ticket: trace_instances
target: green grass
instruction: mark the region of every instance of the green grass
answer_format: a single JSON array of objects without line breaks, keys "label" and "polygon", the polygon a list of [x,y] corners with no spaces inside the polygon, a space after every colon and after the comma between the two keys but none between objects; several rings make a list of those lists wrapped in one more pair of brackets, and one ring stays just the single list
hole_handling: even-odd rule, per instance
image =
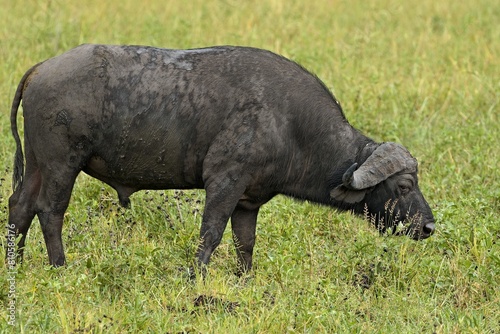
[{"label": "green grass", "polygon": [[229,232],[215,254],[206,279],[188,283],[184,270],[194,258],[204,198],[203,191],[134,193],[130,211],[119,208],[114,191],[86,175],[79,176],[65,220],[64,235],[68,265],[57,269],[50,268],[39,224],[35,221],[29,234],[25,262],[16,275],[16,326],[8,326],[9,284],[5,263],[0,264],[0,332],[35,333],[182,333],[500,333],[500,125],[499,121],[500,63],[500,8],[494,0],[326,1],[156,1],[26,1],[2,0],[0,15],[0,204],[2,225],[7,223],[14,142],[10,134],[9,109],[17,85],[23,73],[32,65],[82,43],[144,44],[177,49],[222,44],[249,45],[269,49],[296,60],[322,78],[341,102],[350,123],[378,141],[401,141],[420,161],[420,185],[437,218],[437,234],[424,242],[414,242],[406,238],[382,237],[362,219],[323,207],[279,197],[264,206],[259,217],[257,246],[254,254],[255,268],[251,276],[237,279],[235,257]]}]

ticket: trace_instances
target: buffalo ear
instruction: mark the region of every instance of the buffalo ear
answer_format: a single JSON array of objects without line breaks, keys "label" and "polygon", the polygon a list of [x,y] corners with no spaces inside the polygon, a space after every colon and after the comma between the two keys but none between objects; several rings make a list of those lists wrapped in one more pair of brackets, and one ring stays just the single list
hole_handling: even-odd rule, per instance
[{"label": "buffalo ear", "polygon": [[334,200],[346,203],[351,204],[357,203],[363,200],[367,192],[367,189],[363,189],[359,190],[350,189],[343,185],[339,185],[330,192],[330,195]]}]

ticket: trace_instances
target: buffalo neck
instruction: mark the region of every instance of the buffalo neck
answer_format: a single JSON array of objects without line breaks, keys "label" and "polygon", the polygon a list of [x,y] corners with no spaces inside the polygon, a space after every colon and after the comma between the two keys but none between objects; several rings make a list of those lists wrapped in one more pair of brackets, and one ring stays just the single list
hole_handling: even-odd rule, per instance
[{"label": "buffalo neck", "polygon": [[[286,178],[280,193],[299,199],[336,207],[343,209],[352,209],[340,203],[332,200],[330,196],[330,191],[342,183],[342,176],[349,167],[356,162],[360,166],[375,149],[379,145],[355,129],[346,121],[342,114],[336,113],[343,117],[329,117],[327,122],[323,123],[322,131],[304,133],[303,138],[308,138],[301,142],[294,143],[289,153],[290,158],[286,170]],[[307,127],[303,132],[308,132]]]}]

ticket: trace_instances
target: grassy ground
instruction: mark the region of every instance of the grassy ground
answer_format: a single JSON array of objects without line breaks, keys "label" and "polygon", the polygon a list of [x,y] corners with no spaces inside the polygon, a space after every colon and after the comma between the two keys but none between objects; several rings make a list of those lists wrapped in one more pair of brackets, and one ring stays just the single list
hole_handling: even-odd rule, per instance
[{"label": "grassy ground", "polygon": [[[35,333],[125,333],[129,332],[172,333],[357,333],[500,333],[500,151],[499,98],[500,85],[500,8],[494,0],[326,1],[156,1],[28,1],[1,0],[0,23],[0,220],[6,224],[14,143],[10,135],[9,112],[14,90],[23,73],[33,64],[84,42],[151,45],[178,48],[225,44],[248,45],[270,49],[298,61],[322,78],[342,103],[349,121],[376,140],[397,141],[407,146],[420,162],[420,184],[437,217],[437,234],[422,243],[402,238],[378,236],[368,223],[352,215],[278,196],[262,209],[259,220],[253,276],[237,279],[235,258],[229,233],[215,254],[206,280],[188,284],[183,269],[193,260],[204,197],[201,191],[139,192],[132,197],[132,210],[120,209],[114,192],[108,187],[84,175],[79,176],[65,221],[64,236],[68,262],[66,268],[50,269],[39,225],[35,221],[29,235],[25,262],[13,281],[4,264],[0,264],[0,332]],[[9,293],[13,285],[16,294],[14,327],[8,324],[12,299]]]}]

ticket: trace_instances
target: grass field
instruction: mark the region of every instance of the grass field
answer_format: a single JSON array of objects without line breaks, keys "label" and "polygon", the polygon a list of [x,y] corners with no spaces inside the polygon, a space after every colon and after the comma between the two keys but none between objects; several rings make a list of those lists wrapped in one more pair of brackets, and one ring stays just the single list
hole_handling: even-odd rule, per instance
[{"label": "grass field", "polygon": [[[10,132],[9,113],[14,91],[23,73],[32,65],[82,43],[139,44],[173,48],[188,48],[220,44],[247,45],[269,49],[295,60],[318,75],[341,101],[349,122],[377,141],[400,141],[419,159],[420,186],[437,218],[437,233],[427,241],[415,242],[403,237],[380,236],[363,218],[279,196],[261,209],[252,276],[239,278],[233,274],[237,267],[229,230],[209,266],[207,279],[189,283],[184,270],[194,258],[204,198],[203,191],[146,191],[133,194],[131,210],[120,209],[114,190],[85,175],[79,175],[65,219],[64,238],[68,265],[57,270],[48,266],[48,259],[39,224],[35,221],[28,237],[25,260],[13,280],[2,260],[0,267],[0,332],[20,333],[478,333],[500,333],[500,24],[500,7],[495,0],[320,1],[210,1],[66,1],[2,0],[0,14],[0,215],[1,224],[7,224],[14,145]],[[11,288],[15,288],[15,319],[10,326]]]}]

